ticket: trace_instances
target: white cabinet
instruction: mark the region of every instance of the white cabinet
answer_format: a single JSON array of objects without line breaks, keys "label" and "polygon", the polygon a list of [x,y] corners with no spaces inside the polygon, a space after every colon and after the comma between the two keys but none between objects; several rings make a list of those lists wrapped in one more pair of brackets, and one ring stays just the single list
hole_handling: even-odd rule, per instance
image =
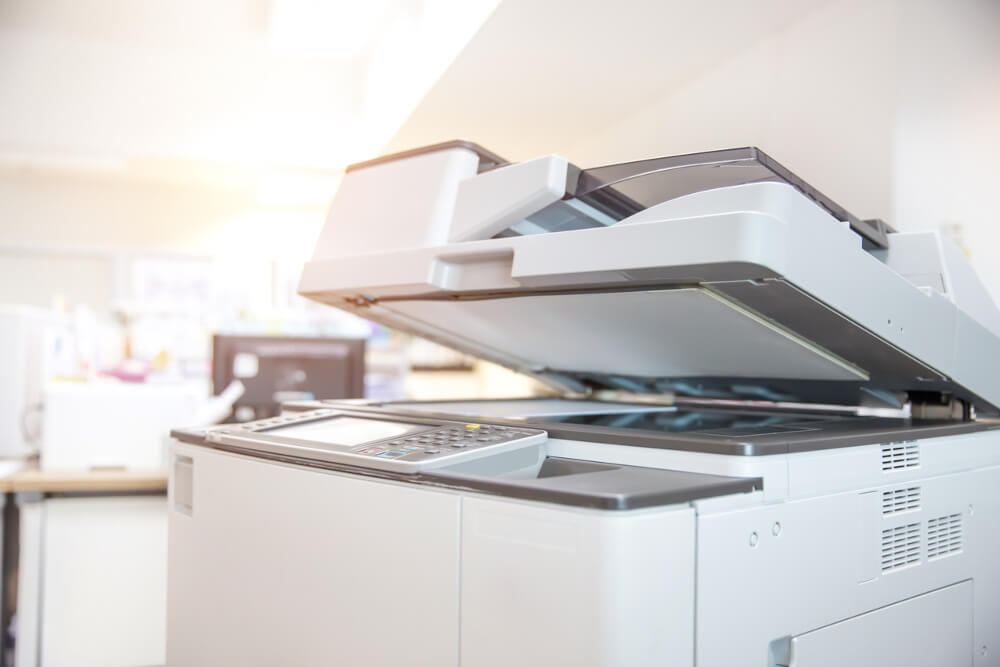
[{"label": "white cabinet", "polygon": [[16,667],[146,667],[165,663],[166,565],[166,498],[161,494],[94,497],[60,497],[22,503],[21,515],[16,653]]}]

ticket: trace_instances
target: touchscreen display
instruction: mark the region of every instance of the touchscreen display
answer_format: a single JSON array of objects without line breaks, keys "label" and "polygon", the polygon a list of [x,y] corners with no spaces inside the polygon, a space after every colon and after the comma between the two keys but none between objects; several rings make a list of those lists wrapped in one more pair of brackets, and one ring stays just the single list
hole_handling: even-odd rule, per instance
[{"label": "touchscreen display", "polygon": [[343,416],[269,429],[267,433],[316,442],[318,444],[338,445],[348,447],[374,441],[433,429],[435,426],[357,418]]}]

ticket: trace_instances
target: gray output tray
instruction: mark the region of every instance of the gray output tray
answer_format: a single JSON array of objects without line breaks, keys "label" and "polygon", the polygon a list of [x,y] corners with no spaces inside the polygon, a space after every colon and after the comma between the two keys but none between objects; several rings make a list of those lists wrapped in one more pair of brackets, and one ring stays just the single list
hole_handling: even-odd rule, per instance
[{"label": "gray output tray", "polygon": [[535,478],[517,479],[453,472],[444,469],[425,476],[437,483],[444,483],[450,488],[462,488],[509,497],[610,510],[624,510],[684,503],[705,498],[762,490],[764,482],[759,478],[741,478],[595,462],[554,457],[547,457]]}]

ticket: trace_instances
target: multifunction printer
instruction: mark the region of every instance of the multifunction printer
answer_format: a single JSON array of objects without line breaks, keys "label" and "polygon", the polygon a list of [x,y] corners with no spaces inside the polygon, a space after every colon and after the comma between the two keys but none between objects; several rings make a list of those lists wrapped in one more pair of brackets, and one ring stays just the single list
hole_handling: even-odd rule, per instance
[{"label": "multifunction printer", "polygon": [[449,142],[349,166],[298,290],[307,297],[537,378],[549,392],[521,400],[389,401],[294,401],[273,419],[174,432],[170,480],[168,658],[170,665],[654,666],[764,667],[1000,665],[1000,429],[1000,312],[959,248],[935,232],[898,233],[883,221],[857,217],[756,148],[714,151],[581,170],[556,154],[513,164],[473,143]]}]

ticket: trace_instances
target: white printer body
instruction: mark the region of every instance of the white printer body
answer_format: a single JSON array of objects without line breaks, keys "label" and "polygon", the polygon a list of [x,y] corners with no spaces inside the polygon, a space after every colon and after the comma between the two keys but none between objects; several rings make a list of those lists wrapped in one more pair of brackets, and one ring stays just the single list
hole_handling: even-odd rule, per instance
[{"label": "white printer body", "polygon": [[291,403],[275,420],[174,433],[170,494],[168,664],[652,666],[1000,665],[1000,431],[992,419],[1000,404],[1000,313],[958,249],[934,233],[897,234],[880,221],[859,220],[755,148],[717,151],[580,171],[558,155],[512,165],[474,144],[452,142],[349,167],[299,290],[304,295],[534,376],[559,392],[553,397],[504,401]]}]

